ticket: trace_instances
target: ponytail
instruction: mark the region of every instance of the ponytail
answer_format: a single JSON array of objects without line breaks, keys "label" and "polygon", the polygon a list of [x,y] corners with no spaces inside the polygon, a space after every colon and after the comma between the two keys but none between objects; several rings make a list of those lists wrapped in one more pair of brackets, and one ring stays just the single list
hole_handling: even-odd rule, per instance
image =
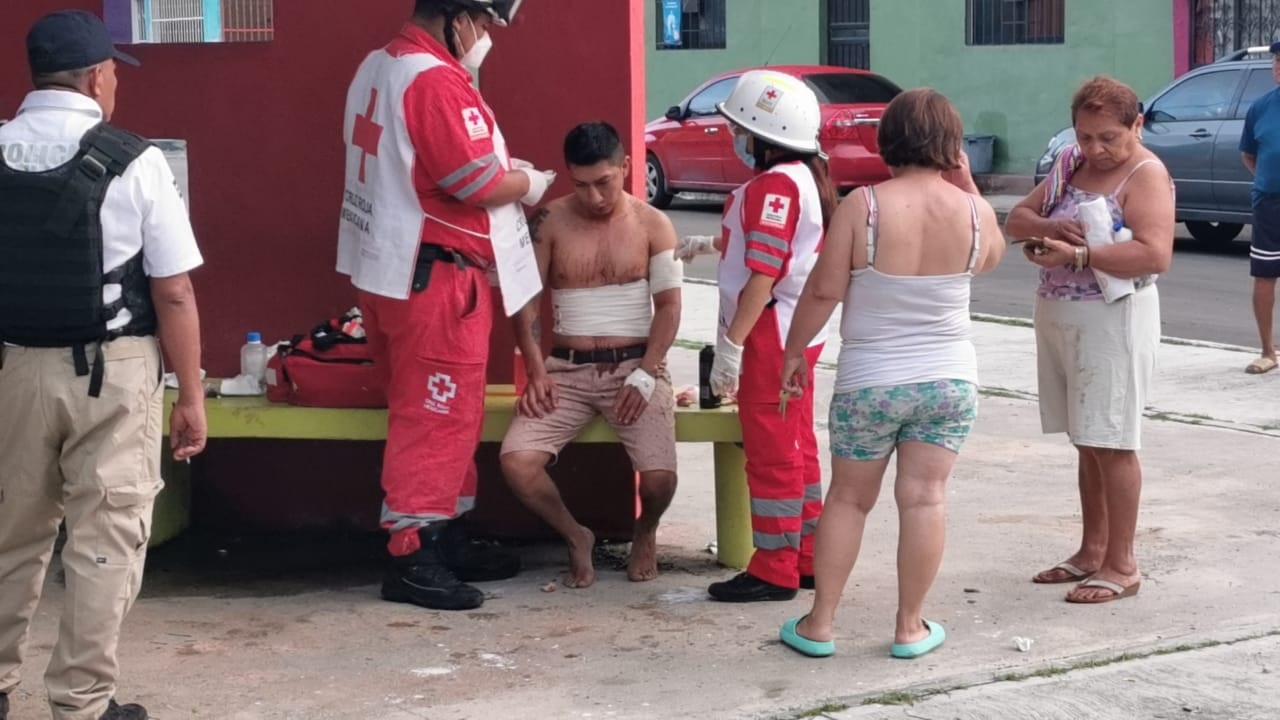
[{"label": "ponytail", "polygon": [[827,229],[839,203],[839,196],[836,188],[830,177],[829,166],[828,162],[820,155],[815,154],[807,157],[804,162],[811,172],[813,176],[818,189],[823,219],[823,229]]}]

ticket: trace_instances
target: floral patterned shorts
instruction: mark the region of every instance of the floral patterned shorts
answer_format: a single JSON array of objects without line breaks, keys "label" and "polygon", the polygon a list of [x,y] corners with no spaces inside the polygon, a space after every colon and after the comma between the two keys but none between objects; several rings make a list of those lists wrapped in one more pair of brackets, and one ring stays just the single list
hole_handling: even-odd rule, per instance
[{"label": "floral patterned shorts", "polygon": [[890,456],[898,444],[907,441],[919,441],[939,446],[958,453],[977,418],[978,393],[975,384],[957,380],[942,380],[931,382],[865,389],[834,395],[830,409],[829,427],[831,448],[834,456],[851,460],[874,460]]}]

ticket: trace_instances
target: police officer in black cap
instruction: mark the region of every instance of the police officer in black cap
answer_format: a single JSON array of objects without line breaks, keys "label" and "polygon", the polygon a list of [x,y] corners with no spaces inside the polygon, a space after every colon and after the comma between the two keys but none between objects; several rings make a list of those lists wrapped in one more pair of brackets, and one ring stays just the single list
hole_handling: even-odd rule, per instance
[{"label": "police officer in black cap", "polygon": [[160,474],[164,395],[160,343],[171,361],[181,386],[171,417],[170,451],[181,461],[203,450],[206,432],[201,382],[198,316],[188,272],[202,263],[185,207],[163,154],[144,139],[107,124],[115,108],[116,61],[137,65],[136,60],[116,50],[102,20],[86,11],[63,11],[40,18],[26,37],[34,91],[27,95],[13,120],[0,127],[0,589],[0,720],[7,720],[11,693],[18,684],[30,619],[35,611],[60,524],[65,521],[68,539],[61,553],[66,582],[62,620],[44,680],[54,720],[145,720],[148,712],[139,705],[115,702],[120,627],[140,588],[154,499],[163,485]]}]

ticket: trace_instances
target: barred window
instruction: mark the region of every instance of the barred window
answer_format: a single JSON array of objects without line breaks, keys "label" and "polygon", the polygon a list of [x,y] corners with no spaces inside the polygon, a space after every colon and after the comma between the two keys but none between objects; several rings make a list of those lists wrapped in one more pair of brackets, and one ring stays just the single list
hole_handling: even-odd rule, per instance
[{"label": "barred window", "polygon": [[254,42],[269,41],[274,38],[274,17],[272,0],[222,0],[222,17],[223,39],[228,42]]},{"label": "barred window", "polygon": [[658,50],[683,49],[687,50],[710,49],[722,49],[726,47],[726,0],[654,0],[656,15],[656,46]]},{"label": "barred window", "polygon": [[104,17],[116,41],[123,43],[195,43],[268,41],[274,38],[273,0],[104,0]]},{"label": "barred window", "polygon": [[1064,14],[1064,0],[966,0],[966,45],[1060,44],[1064,42],[1065,19]]}]

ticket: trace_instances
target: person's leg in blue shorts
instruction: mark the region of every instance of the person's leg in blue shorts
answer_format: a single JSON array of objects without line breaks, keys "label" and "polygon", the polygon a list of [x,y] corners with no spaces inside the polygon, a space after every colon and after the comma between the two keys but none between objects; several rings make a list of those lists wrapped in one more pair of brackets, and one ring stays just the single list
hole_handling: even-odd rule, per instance
[{"label": "person's leg in blue shorts", "polygon": [[1253,208],[1252,240],[1250,250],[1250,269],[1254,282],[1252,302],[1260,337],[1261,353],[1259,358],[1251,362],[1246,368],[1246,373],[1259,374],[1267,372],[1277,367],[1277,355],[1273,340],[1273,311],[1275,300],[1276,279],[1280,276],[1280,195],[1264,194],[1257,198]]}]

